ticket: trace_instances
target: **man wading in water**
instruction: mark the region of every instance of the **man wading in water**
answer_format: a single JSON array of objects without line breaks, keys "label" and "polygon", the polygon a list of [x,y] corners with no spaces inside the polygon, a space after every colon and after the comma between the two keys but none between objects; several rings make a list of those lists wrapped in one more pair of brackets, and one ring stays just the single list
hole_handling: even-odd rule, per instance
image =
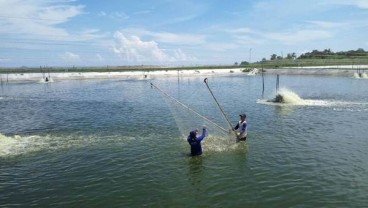
[{"label": "man wading in water", "polygon": [[191,147],[191,155],[194,156],[201,155],[202,153],[201,141],[205,138],[206,134],[206,127],[203,127],[202,135],[198,137],[197,136],[198,130],[195,130],[191,131],[187,139],[187,140]]},{"label": "man wading in water", "polygon": [[242,114],[238,116],[240,116],[240,119],[238,123],[235,127],[234,129],[237,130],[237,139],[240,141],[245,141],[247,136],[247,129],[246,114]]}]

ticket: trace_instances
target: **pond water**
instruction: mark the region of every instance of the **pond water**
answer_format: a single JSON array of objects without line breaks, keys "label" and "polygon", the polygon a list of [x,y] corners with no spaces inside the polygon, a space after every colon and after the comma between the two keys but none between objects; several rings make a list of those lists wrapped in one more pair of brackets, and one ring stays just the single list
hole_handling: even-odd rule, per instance
[{"label": "pond water", "polygon": [[[236,124],[240,113],[247,113],[248,129],[248,141],[230,144],[223,138],[208,137],[203,142],[203,155],[198,157],[187,156],[190,150],[185,138],[191,129],[201,128],[203,120],[197,118],[185,119],[174,112],[174,108],[166,101],[167,97],[150,86],[151,82],[198,112],[228,128],[207,89],[201,75],[190,77],[165,77],[148,80],[97,79],[93,80],[56,80],[52,83],[2,83],[0,90],[0,207],[23,206],[90,207],[250,207],[364,207],[368,202],[368,80],[331,76],[310,76],[284,75],[280,77],[280,89],[293,100],[285,104],[267,102],[275,96],[276,76],[268,75],[264,77],[265,88],[262,94],[262,76],[209,76],[209,86],[232,124]],[[218,130],[209,126],[208,131],[210,135]],[[192,123],[193,127],[186,127],[184,123]]]}]

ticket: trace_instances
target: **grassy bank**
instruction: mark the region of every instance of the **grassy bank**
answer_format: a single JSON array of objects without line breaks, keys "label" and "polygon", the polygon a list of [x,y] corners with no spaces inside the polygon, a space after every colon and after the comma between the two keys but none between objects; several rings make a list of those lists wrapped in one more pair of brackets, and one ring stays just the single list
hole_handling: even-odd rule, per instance
[{"label": "grassy bank", "polygon": [[283,59],[268,61],[251,64],[252,66],[256,66],[259,68],[263,66],[265,68],[275,68],[290,67],[288,68],[297,67],[303,67],[324,66],[330,66],[334,67],[339,68],[339,66],[351,66],[352,68],[356,68],[357,66],[364,65],[368,65],[368,59],[364,58],[349,59],[345,58],[346,59],[294,59],[296,60],[290,59]]},{"label": "grassy bank", "polygon": [[121,72],[140,71],[144,72],[159,71],[166,70],[164,71],[190,70],[213,69],[213,70],[220,69],[243,68],[241,67],[247,68],[244,66],[238,66],[230,65],[232,66],[219,65],[214,66],[206,66],[184,67],[186,66],[178,67],[173,67],[143,66],[128,66],[130,67],[125,66],[103,67],[71,67],[73,68],[67,67],[56,67],[34,68],[29,67],[11,68],[0,68],[0,73],[4,74],[11,73],[51,73],[55,72],[59,73],[66,72],[82,72],[80,73],[87,72]]},{"label": "grassy bank", "polygon": [[50,67],[36,68],[28,67],[0,68],[0,73],[4,74],[13,73],[37,73],[70,72],[118,72],[137,71],[148,72],[162,70],[170,71],[173,70],[192,70],[211,69],[215,70],[217,69],[221,69],[244,68],[245,70],[250,69],[257,68],[261,69],[262,68],[266,69],[289,68],[298,67],[298,68],[318,66],[329,66],[339,68],[339,66],[351,66],[351,70],[352,69],[368,70],[367,67],[361,69],[360,65],[368,65],[368,59],[298,59],[294,60],[290,59],[279,59],[281,60],[276,60],[261,62],[252,63],[247,65],[213,65],[193,66],[171,67],[149,66],[139,65],[141,66],[117,66],[95,67]]}]

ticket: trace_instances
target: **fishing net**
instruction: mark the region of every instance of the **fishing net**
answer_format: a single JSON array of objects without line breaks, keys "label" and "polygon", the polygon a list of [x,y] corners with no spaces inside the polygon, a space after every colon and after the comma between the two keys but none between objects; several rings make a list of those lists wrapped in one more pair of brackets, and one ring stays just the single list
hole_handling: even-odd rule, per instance
[{"label": "fishing net", "polygon": [[[213,144],[212,148],[222,148],[219,150],[227,149],[228,147],[236,142],[234,132],[231,131],[231,128],[224,118],[219,108],[203,82],[189,83],[192,85],[187,88],[188,83],[180,85],[180,90],[178,86],[173,86],[163,89],[155,85],[152,86],[158,90],[167,104],[174,118],[183,139],[186,139],[190,131],[198,129],[200,135],[202,132],[202,127],[205,126],[207,130],[207,135],[206,142]],[[196,89],[193,91],[183,89]],[[216,145],[216,143],[221,143],[221,145]]]}]

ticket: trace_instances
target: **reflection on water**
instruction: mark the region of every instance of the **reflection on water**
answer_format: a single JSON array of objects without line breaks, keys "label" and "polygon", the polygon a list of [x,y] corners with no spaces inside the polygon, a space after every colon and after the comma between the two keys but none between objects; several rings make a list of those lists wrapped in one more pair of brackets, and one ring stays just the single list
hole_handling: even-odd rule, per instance
[{"label": "reflection on water", "polygon": [[189,178],[194,189],[198,190],[198,192],[201,188],[201,184],[203,175],[203,168],[204,170],[203,162],[204,158],[201,156],[196,156],[194,157],[190,157],[190,159],[188,161],[188,172]]}]

